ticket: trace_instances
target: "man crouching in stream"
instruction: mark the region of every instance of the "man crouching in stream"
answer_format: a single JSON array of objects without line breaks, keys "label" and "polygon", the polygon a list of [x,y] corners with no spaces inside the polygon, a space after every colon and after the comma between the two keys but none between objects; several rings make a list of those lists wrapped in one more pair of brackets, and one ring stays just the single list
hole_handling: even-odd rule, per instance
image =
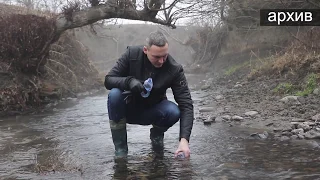
[{"label": "man crouching in stream", "polygon": [[[147,38],[145,46],[137,46],[127,47],[126,51],[118,60],[116,64],[105,77],[105,87],[110,91],[108,95],[108,113],[113,142],[115,147],[115,153],[116,157],[126,157],[128,153],[127,136],[126,124],[151,125],[150,134],[151,142],[153,149],[163,148],[164,133],[180,119],[179,144],[174,157],[183,152],[185,157],[190,157],[189,140],[191,132],[193,126],[194,114],[193,106],[190,92],[182,66],[175,61],[168,53],[168,42],[163,33],[157,31],[151,33]],[[166,96],[166,89],[172,88],[174,98],[178,105],[168,100]],[[151,84],[151,91],[146,91],[143,82],[148,79]]]}]

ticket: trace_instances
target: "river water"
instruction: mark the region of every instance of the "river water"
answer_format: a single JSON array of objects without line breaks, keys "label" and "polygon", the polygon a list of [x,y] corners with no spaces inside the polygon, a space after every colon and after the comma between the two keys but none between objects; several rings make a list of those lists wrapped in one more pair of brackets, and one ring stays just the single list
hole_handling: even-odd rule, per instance
[{"label": "river water", "polygon": [[[226,123],[218,122],[206,127],[202,122],[195,121],[190,142],[191,156],[189,160],[179,160],[172,158],[178,145],[179,122],[165,133],[165,149],[163,153],[156,153],[152,151],[149,136],[149,126],[128,125],[128,137],[129,155],[127,160],[115,161],[113,156],[114,149],[109,128],[107,109],[107,92],[68,101],[57,106],[50,112],[41,114],[9,118],[0,120],[0,179],[211,179],[269,179],[320,179],[320,151],[300,143],[276,141],[271,138],[264,140],[248,139],[249,134],[256,131],[239,127],[230,127]],[[196,102],[204,97],[203,92],[193,91],[192,96]],[[169,99],[173,100],[172,94],[168,92]],[[196,116],[198,107],[196,103],[195,108]],[[192,77],[198,81],[200,77]]]}]

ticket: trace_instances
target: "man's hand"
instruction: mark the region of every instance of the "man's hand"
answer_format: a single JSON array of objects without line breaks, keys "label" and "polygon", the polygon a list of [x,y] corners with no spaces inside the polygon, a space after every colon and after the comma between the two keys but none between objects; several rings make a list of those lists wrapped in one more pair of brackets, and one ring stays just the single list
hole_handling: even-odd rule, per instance
[{"label": "man's hand", "polygon": [[183,152],[185,156],[185,158],[189,158],[190,156],[190,152],[189,145],[188,141],[184,138],[181,138],[178,149],[177,149],[175,153],[175,157],[177,157],[178,153]]},{"label": "man's hand", "polygon": [[134,78],[133,78],[131,79],[130,79],[129,83],[129,87],[131,92],[137,94],[143,92],[144,90],[143,84],[138,80]]}]

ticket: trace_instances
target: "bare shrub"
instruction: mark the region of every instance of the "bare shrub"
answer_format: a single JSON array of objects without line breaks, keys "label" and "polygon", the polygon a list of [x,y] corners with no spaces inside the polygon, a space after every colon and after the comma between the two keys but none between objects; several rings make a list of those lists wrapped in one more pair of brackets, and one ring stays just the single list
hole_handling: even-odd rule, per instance
[{"label": "bare shrub", "polygon": [[[284,1],[271,0],[259,1],[253,0],[213,1],[205,0],[203,1],[198,1],[199,5],[186,10],[187,12],[191,11],[195,18],[201,21],[201,25],[206,24],[201,32],[200,30],[197,37],[192,37],[193,42],[189,42],[189,44],[196,52],[194,59],[195,59],[193,66],[204,65],[202,66],[214,65],[214,69],[219,71],[232,63],[233,64],[240,64],[246,61],[261,61],[258,59],[264,59],[272,54],[284,54],[284,49],[292,39],[291,33],[303,32],[308,28],[300,27],[260,27],[260,16],[259,9],[296,8],[315,8],[316,5],[307,1],[300,1],[282,0]],[[259,72],[263,69],[268,69],[269,71],[272,63],[258,63],[261,67],[261,64],[268,64],[268,68],[263,68],[255,69],[254,73]],[[250,53],[256,54],[253,57]],[[198,9],[200,5],[202,8]],[[214,20],[211,19],[215,16]]]},{"label": "bare shrub", "polygon": [[49,80],[58,87],[60,87],[60,93],[65,94],[75,94],[80,89],[84,90],[85,89],[89,90],[92,87],[84,87],[85,85],[96,82],[91,80],[97,78],[98,72],[90,60],[89,60],[86,47],[80,42],[76,40],[72,32],[67,32],[62,35],[58,41],[52,45],[49,52],[48,61],[45,67],[46,73],[45,78]]},{"label": "bare shrub", "polygon": [[17,14],[13,14],[7,17],[0,17],[0,61],[4,62],[10,65],[10,67],[20,71],[26,72],[34,74],[37,72],[37,68],[45,64],[44,58],[45,59],[46,52],[54,36],[55,28],[53,20],[48,19],[34,15],[29,14],[25,15]]},{"label": "bare shrub", "polygon": [[196,52],[194,56],[195,61],[194,64],[202,64],[209,63],[216,58],[219,54],[223,43],[224,43],[225,39],[227,36],[227,31],[226,26],[217,26],[213,28],[212,28],[208,26],[196,31],[197,32],[197,37],[195,38],[191,38],[184,44],[189,45],[190,45],[195,51]]},{"label": "bare shrub", "polygon": [[320,37],[320,27],[315,27],[305,32],[304,32],[297,36],[294,36],[294,40],[292,41],[291,45],[286,48],[284,54],[276,58],[276,60],[272,66],[273,70],[281,74],[285,73],[289,71],[298,71],[302,73],[304,71],[320,72],[320,68],[319,64],[320,58],[320,42],[318,41]]},{"label": "bare shrub", "polygon": [[256,76],[260,76],[265,75],[278,77],[283,76],[287,77],[288,75],[295,76],[295,79],[302,79],[306,76],[311,73],[320,73],[320,43],[318,40],[320,37],[320,27],[313,27],[308,30],[302,32],[298,35],[292,35],[291,41],[288,46],[278,53],[269,58],[269,60],[262,63],[259,67],[254,69],[249,75],[249,80]]}]

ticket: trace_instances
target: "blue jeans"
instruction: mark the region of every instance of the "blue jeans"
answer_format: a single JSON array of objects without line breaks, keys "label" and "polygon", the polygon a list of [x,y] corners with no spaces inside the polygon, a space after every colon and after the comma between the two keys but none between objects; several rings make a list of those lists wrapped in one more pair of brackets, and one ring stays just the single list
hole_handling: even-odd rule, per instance
[{"label": "blue jeans", "polygon": [[131,124],[148,125],[155,125],[160,127],[164,127],[168,128],[172,126],[179,120],[180,116],[180,111],[177,105],[170,101],[166,100],[162,100],[161,102],[150,107],[144,107],[140,104],[125,104],[125,96],[123,95],[121,90],[117,88],[112,88],[108,95],[108,111],[109,119],[115,121],[119,121],[123,118],[126,118],[127,123]]}]

